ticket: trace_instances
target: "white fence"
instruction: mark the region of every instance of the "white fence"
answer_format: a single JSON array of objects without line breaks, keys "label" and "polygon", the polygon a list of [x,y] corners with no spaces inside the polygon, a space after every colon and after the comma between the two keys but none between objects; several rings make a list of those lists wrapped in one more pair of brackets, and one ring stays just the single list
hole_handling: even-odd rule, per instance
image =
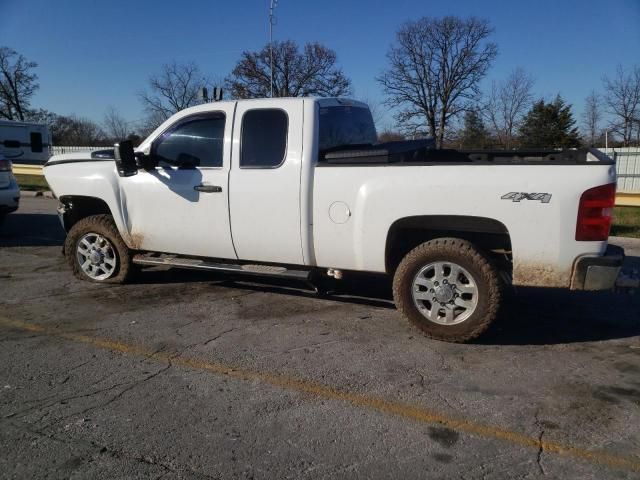
[{"label": "white fence", "polygon": [[110,147],[99,147],[89,146],[85,147],[81,146],[51,146],[51,155],[55,155],[68,153],[89,151],[93,151],[107,149]]},{"label": "white fence", "polygon": [[629,147],[625,148],[618,148],[602,149],[600,150],[615,160],[618,179],[618,192],[625,193],[640,194],[640,147]]}]

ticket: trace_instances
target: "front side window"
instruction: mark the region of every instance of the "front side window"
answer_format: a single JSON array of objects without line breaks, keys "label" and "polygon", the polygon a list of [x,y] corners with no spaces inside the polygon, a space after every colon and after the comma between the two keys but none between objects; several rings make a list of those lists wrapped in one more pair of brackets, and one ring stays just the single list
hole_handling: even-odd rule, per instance
[{"label": "front side window", "polygon": [[225,116],[222,112],[210,115],[183,120],[175,127],[164,133],[157,142],[154,149],[159,161],[178,166],[219,167],[223,166],[223,152]]},{"label": "front side window", "polygon": [[241,155],[240,164],[241,168],[275,168],[283,163],[286,151],[288,127],[288,118],[284,110],[274,109],[257,109],[248,111],[244,114],[242,122]]}]

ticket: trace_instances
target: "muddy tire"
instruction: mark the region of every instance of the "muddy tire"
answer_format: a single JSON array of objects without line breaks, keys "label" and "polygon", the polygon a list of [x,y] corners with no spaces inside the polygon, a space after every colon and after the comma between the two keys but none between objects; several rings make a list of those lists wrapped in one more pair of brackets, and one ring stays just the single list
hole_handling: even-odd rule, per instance
[{"label": "muddy tire", "polygon": [[81,279],[98,283],[124,283],[130,276],[133,270],[131,260],[131,254],[127,246],[122,239],[110,215],[95,215],[80,220],[71,228],[67,235],[64,248],[65,256],[75,276]]},{"label": "muddy tire", "polygon": [[455,238],[440,238],[423,243],[408,253],[402,260],[395,273],[393,283],[393,293],[396,306],[401,313],[427,336],[434,339],[458,343],[467,342],[481,335],[497,317],[502,295],[498,271],[489,260],[470,242]]}]

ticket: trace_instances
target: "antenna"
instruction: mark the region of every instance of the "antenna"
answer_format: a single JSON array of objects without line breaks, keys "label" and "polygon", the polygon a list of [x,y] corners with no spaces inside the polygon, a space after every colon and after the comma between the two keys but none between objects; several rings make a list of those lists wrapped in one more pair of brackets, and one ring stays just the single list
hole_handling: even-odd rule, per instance
[{"label": "antenna", "polygon": [[277,5],[278,0],[270,0],[269,17],[269,37],[270,59],[270,96],[272,99],[274,95],[273,88],[273,27],[276,23],[277,19],[274,15],[274,11]]},{"label": "antenna", "polygon": [[203,103],[208,103],[209,101],[208,90],[206,86],[203,86],[200,91],[200,97]]}]

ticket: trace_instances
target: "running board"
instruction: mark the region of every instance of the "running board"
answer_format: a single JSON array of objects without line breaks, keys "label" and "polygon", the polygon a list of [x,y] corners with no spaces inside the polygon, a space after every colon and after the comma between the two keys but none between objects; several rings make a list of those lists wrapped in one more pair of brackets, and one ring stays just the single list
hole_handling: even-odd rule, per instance
[{"label": "running board", "polygon": [[285,278],[303,281],[309,281],[311,271],[307,270],[294,270],[283,267],[257,264],[236,264],[220,263],[207,260],[189,258],[174,256],[154,256],[138,254],[132,258],[133,264],[152,266],[166,266],[189,269],[212,271],[272,277]]}]

